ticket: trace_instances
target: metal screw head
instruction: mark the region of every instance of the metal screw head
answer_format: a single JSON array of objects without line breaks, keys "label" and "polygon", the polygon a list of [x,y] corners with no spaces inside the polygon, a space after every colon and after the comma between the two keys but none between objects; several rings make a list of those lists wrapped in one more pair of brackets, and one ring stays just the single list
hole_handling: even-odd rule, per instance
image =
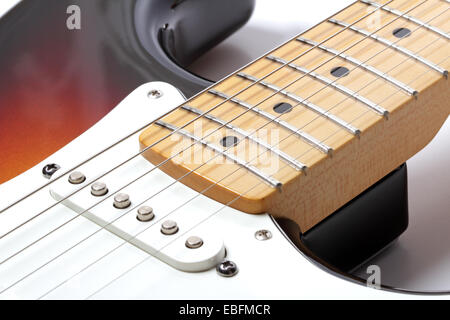
[{"label": "metal screw head", "polygon": [[98,181],[91,185],[91,194],[95,196],[102,196],[108,193],[108,189],[105,183]]},{"label": "metal screw head", "polygon": [[161,232],[166,235],[170,235],[174,234],[178,231],[178,227],[176,222],[171,220],[167,220],[161,224]]},{"label": "metal screw head", "polygon": [[163,95],[162,91],[155,89],[154,89],[150,91],[149,90],[148,97],[153,99],[157,99],[163,96]]},{"label": "metal screw head", "polygon": [[228,260],[224,260],[224,261],[220,263],[216,266],[216,270],[218,274],[224,277],[231,277],[237,274],[238,273],[238,269],[236,264],[232,261]]},{"label": "metal screw head", "polygon": [[53,164],[47,164],[47,165],[43,167],[42,172],[43,176],[48,179],[50,179],[53,174],[60,169],[60,166],[56,164],[52,163]]},{"label": "metal screw head", "polygon": [[129,207],[131,204],[130,198],[128,194],[123,193],[119,193],[115,195],[114,200],[114,204],[113,202],[114,207],[118,208],[119,209],[123,209]]},{"label": "metal screw head", "polygon": [[82,173],[78,171],[73,171],[69,176],[68,181],[73,184],[79,184],[83,183],[86,179],[85,175]]},{"label": "metal screw head", "polygon": [[141,206],[137,211],[137,218],[139,221],[146,222],[152,220],[154,217],[153,208],[152,208],[148,206]]},{"label": "metal screw head", "polygon": [[203,245],[203,241],[200,237],[196,236],[191,236],[186,240],[185,244],[187,248],[194,249],[201,247]]},{"label": "metal screw head", "polygon": [[272,238],[272,233],[270,231],[266,230],[258,230],[255,234],[255,238],[258,240],[262,241],[267,240]]}]

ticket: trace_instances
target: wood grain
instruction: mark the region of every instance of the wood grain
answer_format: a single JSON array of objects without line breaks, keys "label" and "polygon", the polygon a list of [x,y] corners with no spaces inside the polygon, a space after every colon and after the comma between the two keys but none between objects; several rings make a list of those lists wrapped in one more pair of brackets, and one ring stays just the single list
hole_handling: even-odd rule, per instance
[{"label": "wood grain", "polygon": [[[340,51],[350,48],[344,52],[375,67],[420,92],[417,99],[375,75],[317,48],[310,51],[311,46],[300,43],[294,39],[270,53],[286,60],[295,59],[295,63],[333,80],[330,70],[337,66],[347,67],[351,73],[336,81],[390,111],[389,121],[372,111],[364,104],[310,77],[286,67],[275,72],[264,80],[304,98],[346,121],[362,131],[359,139],[336,124],[286,97],[260,85],[254,85],[240,93],[252,83],[233,74],[213,87],[229,95],[238,94],[237,98],[276,116],[272,106],[280,102],[288,102],[295,107],[280,118],[334,148],[334,156],[330,157],[276,124],[230,101],[226,102],[222,99],[205,92],[186,102],[204,112],[213,108],[212,114],[250,132],[308,166],[308,175],[294,169],[277,156],[252,142],[206,119],[193,120],[198,116],[178,108],[162,120],[180,127],[191,121],[184,129],[217,145],[224,136],[235,135],[242,141],[230,151],[283,183],[282,192],[278,191],[238,165],[225,160],[223,156],[212,153],[197,144],[191,147],[193,142],[176,134],[164,140],[145,152],[144,156],[154,164],[158,164],[182,150],[188,149],[161,167],[163,171],[176,178],[186,175],[180,182],[221,202],[248,213],[268,212],[278,217],[286,217],[297,222],[302,231],[306,231],[385,176],[420,150],[432,139],[450,113],[450,93],[448,80],[439,73],[393,49],[388,48],[372,39],[366,39],[350,30],[345,30],[323,44]],[[377,10],[377,22],[365,19],[355,25],[372,32],[385,25],[377,34],[413,51],[446,69],[450,68],[450,43],[434,33],[389,13]],[[441,1],[428,1],[408,13],[445,30],[450,30],[449,5]],[[277,69],[281,65],[263,57],[239,71],[261,78]],[[335,15],[336,19],[352,23],[375,9],[364,4],[357,2]],[[301,35],[306,38],[319,42],[337,33],[342,28],[325,21]],[[141,150],[161,139],[170,132],[154,124],[140,135]],[[389,6],[405,12],[419,3],[419,1],[392,1]],[[413,31],[410,36],[399,41],[391,32],[398,27],[406,27]]]}]

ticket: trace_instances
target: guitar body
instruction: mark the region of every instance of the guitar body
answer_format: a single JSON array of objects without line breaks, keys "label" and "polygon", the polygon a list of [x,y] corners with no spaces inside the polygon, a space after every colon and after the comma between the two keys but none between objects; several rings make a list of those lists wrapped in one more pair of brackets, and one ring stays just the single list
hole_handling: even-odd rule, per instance
[{"label": "guitar body", "polygon": [[[7,181],[49,156],[85,131],[102,118],[127,95],[141,84],[151,81],[162,81],[173,84],[188,98],[212,83],[190,73],[183,68],[203,53],[224,39],[247,21],[253,9],[253,0],[227,2],[191,0],[179,3],[161,0],[143,1],[128,0],[112,1],[99,0],[69,1],[47,0],[37,1],[23,1],[1,19],[0,26],[0,129],[0,183]],[[69,5],[77,5],[81,10],[81,30],[68,30],[65,21],[71,17],[66,12]]]},{"label": "guitar body", "polygon": [[[288,173],[289,181],[268,180],[257,187],[264,196],[248,198],[237,187],[248,187],[265,174],[235,159],[231,163],[208,168],[200,173],[170,158],[176,132],[185,132],[173,124],[193,116],[178,116],[183,106],[202,108],[213,100],[208,94],[231,78],[235,81],[228,88],[241,88],[244,81],[262,82],[251,75],[233,74],[218,85],[184,70],[194,60],[234,32],[247,21],[253,9],[254,1],[167,0],[119,0],[36,1],[24,0],[0,20],[0,184],[0,299],[101,299],[106,298],[179,299],[382,298],[397,297],[392,291],[368,289],[366,281],[347,273],[395,240],[408,226],[408,210],[405,157],[418,151],[444,121],[447,110],[444,106],[429,117],[430,130],[417,140],[418,148],[412,143],[390,158],[390,162],[353,188],[333,178],[339,189],[332,196],[315,198],[316,205],[305,205],[317,190],[336,190],[336,185],[313,187],[300,203],[292,208],[296,183],[303,190],[314,177],[326,180],[336,161],[342,170],[351,158],[350,177],[364,168],[353,155],[370,137],[374,139],[365,160],[383,156],[376,130],[394,130],[396,121],[408,123],[408,109],[417,107],[417,92],[392,79],[385,82],[403,89],[401,98],[391,100],[387,111],[354,93],[349,94],[358,108],[370,106],[375,112],[364,112],[360,130],[315,106],[308,109],[345,128],[334,142],[339,144],[335,149],[312,139],[318,148],[307,164],[291,161],[302,169]],[[447,95],[448,83],[432,74],[418,82],[426,98],[440,89]],[[234,169],[229,165],[249,169],[227,186],[214,173]],[[236,106],[253,108],[222,93],[226,103],[235,103],[227,115],[237,113]],[[164,132],[161,127],[172,131],[165,147],[153,147]],[[77,8],[81,8],[81,25],[69,27]],[[94,184],[97,180],[106,183],[105,193],[95,195]],[[278,91],[269,84],[254,94],[248,99],[260,99],[264,90]],[[272,65],[242,69],[267,74]],[[151,218],[146,221],[140,210],[150,207]],[[295,38],[289,50],[281,48],[279,53],[294,54]],[[84,174],[78,182],[69,174],[75,170]],[[188,140],[210,148],[194,136],[187,135]],[[315,217],[308,217],[300,208],[310,208]],[[330,84],[341,95],[350,91]],[[351,114],[349,106],[340,108],[342,114]],[[45,175],[49,164],[58,169]],[[282,79],[290,79],[296,71],[291,70]],[[281,89],[276,94],[293,99]],[[374,87],[370,93],[372,98],[380,88]],[[127,197],[118,201],[117,194]],[[430,102],[424,108],[438,105]],[[342,145],[338,138],[348,139]],[[253,200],[251,210],[245,207]],[[231,195],[240,195],[229,202]]]},{"label": "guitar body", "polygon": [[[350,281],[343,275],[321,266],[294,246],[269,215],[249,215],[219,204],[203,196],[197,199],[186,209],[176,212],[173,218],[177,221],[181,232],[187,232],[177,247],[184,248],[184,238],[190,235],[200,235],[206,244],[217,241],[227,252],[219,250],[207,258],[213,263],[225,257],[235,262],[239,269],[238,275],[230,278],[220,277],[214,268],[208,267],[205,271],[199,261],[195,266],[197,256],[190,258],[195,272],[186,272],[186,266],[173,264],[161,257],[157,258],[129,243],[119,247],[125,241],[104,229],[97,232],[100,228],[93,220],[86,218],[73,220],[31,249],[24,261],[19,255],[3,263],[0,273],[2,281],[0,291],[10,288],[2,293],[2,299],[81,299],[87,298],[166,299],[244,299],[250,297],[257,299],[322,298],[362,298],[390,297],[394,293],[366,288],[365,283],[354,279]],[[134,122],[138,126],[158,117],[185,100],[176,88],[164,83],[152,82],[143,85],[134,91],[109,114],[79,137],[38,165],[16,178],[0,186],[0,192],[5,200],[13,198],[24,185],[36,187],[43,184],[40,165],[50,162],[61,164],[61,171],[73,166],[112,143],[129,132],[129,126],[119,124]],[[42,216],[28,223],[28,228],[18,230],[2,239],[0,249],[2,260],[65,222],[76,217],[74,202],[63,206],[57,206]],[[50,193],[66,193],[67,183],[66,178],[55,182],[47,192],[26,200],[1,217],[1,234],[7,232],[11,227],[31,217],[35,212],[52,205],[54,200]],[[154,207],[156,220],[192,196],[192,190],[178,182],[162,193],[161,205]],[[140,175],[152,167],[144,158],[140,157],[121,172],[119,183],[135,177],[137,167]],[[143,186],[161,189],[174,182],[161,172],[158,176],[143,182]],[[136,150],[136,140],[128,139],[117,151],[111,150],[116,163],[124,158],[123,150]],[[273,236],[264,242],[254,237],[258,230],[269,230]],[[147,93],[156,88],[165,94],[154,102],[148,100]],[[129,268],[134,268],[112,286],[95,293]],[[90,193],[86,189],[77,200],[83,202],[89,199]],[[79,241],[83,244],[59,257],[67,249]],[[94,171],[98,165],[94,163],[84,168],[84,172]],[[135,195],[131,200],[137,203],[146,197]],[[214,215],[204,208],[220,210]],[[110,210],[110,201],[106,201],[105,209]],[[37,199],[40,203],[27,211]],[[160,251],[169,250],[170,246]],[[106,258],[101,258],[111,251]],[[45,263],[54,259],[49,265]]]}]

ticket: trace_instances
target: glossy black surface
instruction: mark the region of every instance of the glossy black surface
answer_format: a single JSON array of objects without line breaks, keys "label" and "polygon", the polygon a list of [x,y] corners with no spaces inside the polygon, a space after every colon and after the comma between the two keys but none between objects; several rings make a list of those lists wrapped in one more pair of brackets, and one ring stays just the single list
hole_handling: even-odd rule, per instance
[{"label": "glossy black surface", "polygon": [[407,177],[407,166],[403,165],[341,208],[307,232],[301,235],[301,242],[319,258],[328,264],[344,272],[349,272],[379,252],[395,240],[408,228],[408,200]]}]

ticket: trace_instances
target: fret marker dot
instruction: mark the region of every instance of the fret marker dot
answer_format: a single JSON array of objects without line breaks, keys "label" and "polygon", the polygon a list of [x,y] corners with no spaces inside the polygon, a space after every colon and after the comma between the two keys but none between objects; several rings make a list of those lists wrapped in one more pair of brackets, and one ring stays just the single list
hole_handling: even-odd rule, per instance
[{"label": "fret marker dot", "polygon": [[293,108],[291,104],[283,102],[279,103],[277,103],[273,108],[273,110],[277,113],[282,114],[290,112]]},{"label": "fret marker dot", "polygon": [[224,147],[229,147],[233,146],[237,144],[239,140],[237,137],[233,136],[227,136],[223,138],[222,138],[220,142],[220,144]]},{"label": "fret marker dot", "polygon": [[339,78],[345,76],[347,76],[349,72],[349,69],[345,68],[346,67],[338,66],[340,67],[336,67],[331,70],[331,74],[336,77]]},{"label": "fret marker dot", "polygon": [[398,28],[393,31],[393,35],[398,38],[404,38],[410,36],[411,32],[409,29],[405,28]]}]

